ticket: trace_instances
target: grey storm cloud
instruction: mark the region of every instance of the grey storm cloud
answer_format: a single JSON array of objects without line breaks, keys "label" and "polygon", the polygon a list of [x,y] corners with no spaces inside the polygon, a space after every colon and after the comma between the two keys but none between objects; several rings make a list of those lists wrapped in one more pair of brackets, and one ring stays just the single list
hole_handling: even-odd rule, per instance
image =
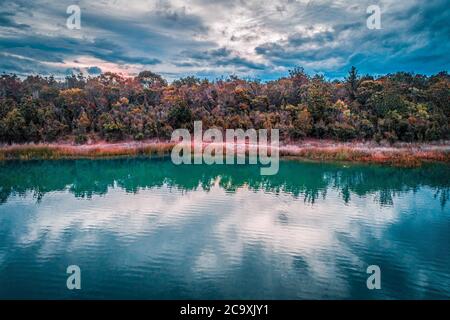
[{"label": "grey storm cloud", "polygon": [[[264,43],[256,47],[254,51],[275,63],[292,66],[299,62],[318,62],[333,59],[340,62],[337,68],[327,67],[330,74],[342,73],[352,65],[357,65],[367,73],[386,73],[401,70],[416,72],[436,72],[440,70],[448,70],[450,63],[449,55],[450,49],[448,39],[450,34],[449,27],[450,12],[447,8],[448,4],[445,0],[436,0],[425,3],[416,2],[408,7],[387,8],[382,15],[382,30],[369,30],[366,26],[365,15],[360,15],[361,19],[349,23],[347,19],[337,19],[331,26],[330,30],[315,33],[311,26],[299,33],[292,33],[282,41]],[[313,2],[309,9],[319,13],[319,17],[332,20],[331,13],[324,9],[322,3],[316,6]],[[345,7],[333,13],[340,17],[347,17]],[[352,8],[354,12],[361,9],[365,10],[365,6]]]},{"label": "grey storm cloud", "polygon": [[[234,73],[268,79],[277,74],[286,74],[287,70],[297,65],[304,66],[308,72],[320,72],[329,77],[343,77],[352,64],[365,73],[386,73],[398,71],[433,73],[449,69],[450,61],[449,55],[450,13],[447,0],[412,1],[380,0],[382,30],[369,30],[366,26],[367,8],[373,1],[327,0],[157,0],[104,0],[100,1],[72,0],[50,1],[0,0],[0,72],[13,72],[23,75],[35,73],[64,75],[67,70],[80,70],[92,75],[113,68],[133,75],[143,69],[150,69],[173,78],[186,74],[205,75],[213,77]],[[69,30],[65,25],[67,17],[66,7],[77,3],[81,9],[81,30]]]},{"label": "grey storm cloud", "polygon": [[14,16],[14,14],[10,12],[0,12],[0,26],[2,26],[4,28],[12,28],[25,29],[30,27],[29,25],[20,23],[16,23],[13,18]]},{"label": "grey storm cloud", "polygon": [[92,41],[69,38],[44,36],[23,36],[20,38],[0,38],[0,47],[3,52],[7,52],[12,54],[25,55],[28,57],[43,61],[62,62],[64,57],[72,56],[75,57],[79,55],[90,55],[102,59],[106,61],[122,63],[138,63],[148,65],[153,65],[161,62],[159,59],[153,58],[141,57],[129,55],[122,47],[116,45],[114,42],[103,39],[97,39]]},{"label": "grey storm cloud", "polygon": [[266,65],[258,63],[253,62],[239,56],[231,50],[226,48],[221,48],[217,49],[203,51],[181,52],[181,56],[190,58],[192,62],[181,62],[186,64],[199,65],[205,64],[220,67],[233,66],[237,68],[253,69],[260,70],[264,70],[266,67]]}]

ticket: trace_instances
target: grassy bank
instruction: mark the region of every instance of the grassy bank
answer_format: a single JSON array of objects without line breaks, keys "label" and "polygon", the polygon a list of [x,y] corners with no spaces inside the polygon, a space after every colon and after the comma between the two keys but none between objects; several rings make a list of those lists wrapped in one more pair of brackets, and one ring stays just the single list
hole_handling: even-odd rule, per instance
[{"label": "grassy bank", "polygon": [[160,156],[169,154],[174,144],[168,143],[134,144],[103,144],[84,146],[63,145],[55,144],[32,144],[20,145],[4,146],[0,148],[0,160],[34,160],[39,159],[46,160],[69,159],[86,158],[90,159],[99,158],[145,156]]},{"label": "grassy bank", "polygon": [[318,161],[337,161],[382,164],[404,167],[416,167],[422,165],[423,162],[439,162],[450,163],[450,152],[446,151],[438,150],[421,151],[417,150],[403,150],[373,151],[367,150],[353,149],[350,147],[339,147],[335,148],[302,148],[293,151],[287,150],[281,150],[280,154],[283,156],[288,156],[311,160]]},{"label": "grassy bank", "polygon": [[[416,144],[393,146],[381,146],[370,143],[339,143],[327,141],[312,141],[300,143],[283,145],[279,147],[280,157],[291,157],[316,161],[339,161],[383,164],[406,167],[418,167],[424,162],[439,162],[450,163],[450,144],[446,143],[437,145]],[[169,154],[174,144],[169,142],[127,142],[125,143],[101,143],[90,145],[44,144],[29,144],[5,146],[0,147],[0,161],[45,159],[50,160],[62,159],[123,157],[146,156],[160,156]]]}]

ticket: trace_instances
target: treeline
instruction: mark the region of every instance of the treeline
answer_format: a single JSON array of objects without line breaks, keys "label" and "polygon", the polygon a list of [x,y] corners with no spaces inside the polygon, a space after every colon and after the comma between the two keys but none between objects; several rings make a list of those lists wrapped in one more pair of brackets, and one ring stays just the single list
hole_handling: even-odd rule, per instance
[{"label": "treeline", "polygon": [[357,70],[353,67],[344,81],[327,81],[321,75],[308,76],[301,67],[291,70],[288,76],[266,83],[256,80],[245,80],[232,76],[227,79],[212,81],[191,77],[182,78],[170,84],[159,75],[149,71],[141,72],[137,77],[131,78],[112,73],[105,73],[95,77],[85,77],[81,74],[66,77],[65,81],[57,81],[52,77],[30,76],[23,80],[15,75],[3,74],[0,78],[0,141],[5,143],[44,142],[67,140],[84,143],[89,140],[102,139],[113,141],[130,139],[137,140],[154,138],[169,139],[173,130],[179,128],[192,129],[193,121],[203,120],[203,128],[279,128],[281,138],[285,141],[310,137],[342,140],[411,141],[427,141],[450,138],[450,77],[446,71],[432,76],[417,75],[401,72],[375,78],[371,76],[359,76]]}]

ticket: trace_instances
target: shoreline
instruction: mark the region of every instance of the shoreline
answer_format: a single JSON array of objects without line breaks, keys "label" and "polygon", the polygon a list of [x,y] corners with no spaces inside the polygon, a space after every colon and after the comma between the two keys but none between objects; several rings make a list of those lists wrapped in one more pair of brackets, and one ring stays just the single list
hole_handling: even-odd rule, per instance
[{"label": "shoreline", "polygon": [[[317,140],[311,139],[302,141],[281,143],[279,149],[280,158],[289,158],[309,160],[320,162],[342,162],[379,164],[406,167],[417,167],[426,162],[433,162],[450,163],[450,141],[426,143],[399,143],[392,145],[384,145],[373,142],[339,142],[328,140]],[[170,154],[171,150],[175,143],[168,141],[127,141],[114,143],[110,142],[97,142],[92,144],[78,145],[67,143],[51,143],[0,145],[0,161],[19,160],[47,160],[70,159],[88,159],[143,156],[162,156]],[[223,148],[227,147],[227,143],[222,143]],[[204,142],[204,146],[209,144]]]}]

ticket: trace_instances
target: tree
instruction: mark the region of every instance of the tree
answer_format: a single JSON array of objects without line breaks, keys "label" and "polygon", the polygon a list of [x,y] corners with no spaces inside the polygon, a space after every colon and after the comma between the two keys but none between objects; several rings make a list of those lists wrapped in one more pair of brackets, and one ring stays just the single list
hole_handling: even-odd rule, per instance
[{"label": "tree", "polygon": [[141,71],[137,77],[139,81],[143,86],[143,87],[147,89],[153,86],[163,86],[163,87],[167,86],[167,82],[166,80],[162,78],[162,76],[152,72],[153,71]]},{"label": "tree", "polygon": [[22,142],[26,140],[26,123],[24,118],[17,107],[8,112],[5,117],[1,122],[0,126],[1,130],[1,136],[3,141],[7,141],[10,145],[13,142]]},{"label": "tree", "polygon": [[180,87],[185,85],[189,87],[195,86],[201,84],[201,80],[198,78],[194,76],[187,76],[189,77],[184,77],[174,81],[172,84],[175,86]]},{"label": "tree", "polygon": [[307,91],[307,102],[308,110],[311,114],[314,120],[314,122],[318,122],[326,117],[326,111],[328,106],[331,105],[331,95],[326,83],[323,82],[323,79],[319,78],[315,78],[310,84]]},{"label": "tree", "polygon": [[191,126],[192,118],[192,113],[190,109],[183,103],[179,103],[173,107],[169,112],[168,117],[168,121],[171,126],[176,129],[181,128],[186,128]]},{"label": "tree", "polygon": [[359,82],[359,78],[358,73],[356,67],[352,66],[348,74],[348,76],[346,79],[347,88],[349,95],[350,99],[354,101],[355,97],[358,87]]}]

